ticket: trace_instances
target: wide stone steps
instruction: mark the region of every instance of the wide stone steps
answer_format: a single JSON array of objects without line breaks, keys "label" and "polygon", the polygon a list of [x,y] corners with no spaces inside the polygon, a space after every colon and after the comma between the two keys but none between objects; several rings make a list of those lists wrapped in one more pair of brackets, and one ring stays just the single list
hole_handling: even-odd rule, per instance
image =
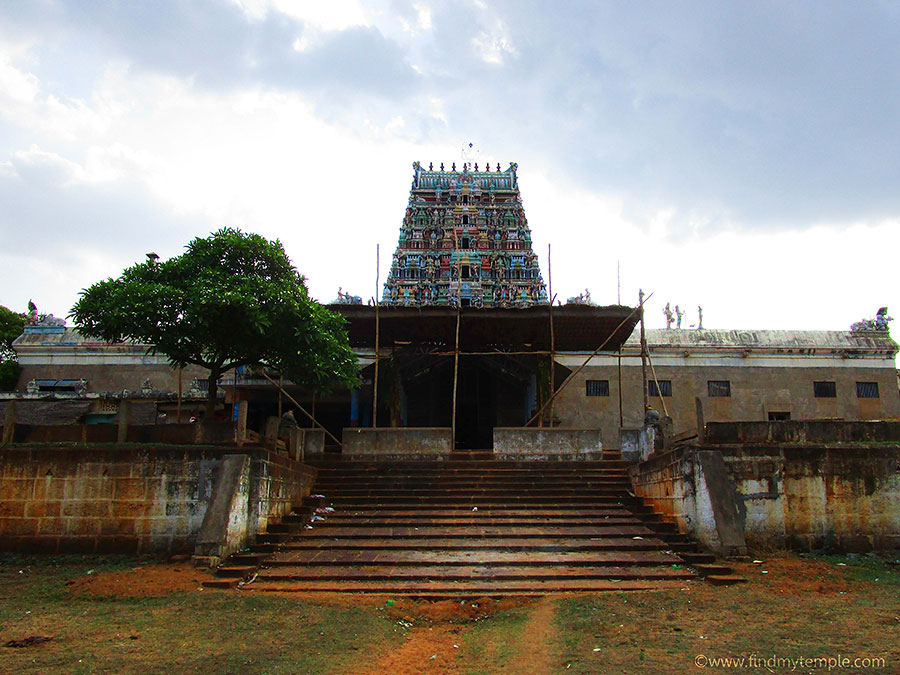
[{"label": "wide stone steps", "polygon": [[479,495],[514,496],[525,494],[535,496],[551,495],[556,496],[567,494],[620,496],[628,487],[628,483],[623,482],[616,484],[608,484],[600,486],[563,486],[542,484],[534,486],[512,486],[457,485],[451,486],[418,484],[412,487],[370,486],[366,487],[346,485],[330,488],[322,486],[318,488],[330,497],[346,497],[393,494],[397,496],[409,496],[442,494],[449,497],[465,495],[475,496]]},{"label": "wide stone steps", "polygon": [[[413,463],[321,462],[316,486],[318,509],[306,509],[272,527],[258,544],[269,555],[244,589],[265,591],[364,592],[430,597],[450,597],[659,588],[697,578],[678,553],[694,547],[630,493],[625,464],[615,460],[580,462],[507,462],[479,459]],[[228,574],[247,579],[246,570],[236,566]]]},{"label": "wide stone steps", "polygon": [[466,538],[471,539],[489,539],[514,537],[519,539],[546,538],[616,538],[651,537],[655,534],[646,527],[636,524],[629,525],[602,527],[590,526],[572,527],[520,526],[506,527],[495,525],[490,526],[392,527],[375,526],[367,527],[316,527],[294,543],[303,543],[314,542],[318,545],[324,545],[346,539],[354,540],[365,539],[377,540]]},{"label": "wide stone steps", "polygon": [[645,507],[640,509],[633,507],[616,506],[600,509],[580,508],[573,506],[562,508],[555,507],[534,509],[524,508],[485,508],[473,511],[471,505],[439,508],[423,506],[413,509],[363,509],[356,511],[336,511],[328,514],[328,523],[333,523],[352,520],[364,520],[368,522],[378,520],[390,521],[427,519],[439,522],[462,520],[469,524],[489,520],[542,520],[551,521],[559,519],[584,519],[593,522],[599,520],[606,521],[614,518],[639,519],[658,519],[657,515]]},{"label": "wide stone steps", "polygon": [[674,589],[684,586],[685,581],[663,578],[641,579],[580,579],[548,580],[531,579],[520,581],[492,580],[482,581],[455,581],[438,580],[404,581],[388,579],[367,582],[350,580],[322,581],[308,581],[299,585],[296,580],[282,581],[257,581],[245,589],[261,592],[345,593],[388,594],[392,596],[413,596],[417,598],[438,599],[452,598],[459,599],[512,596],[521,597],[538,597],[553,593],[609,592]]},{"label": "wide stone steps", "polygon": [[258,579],[266,581],[313,580],[351,580],[362,581],[389,578],[395,581],[427,580],[436,579],[447,581],[488,580],[518,580],[625,579],[695,579],[695,574],[683,566],[661,565],[624,566],[618,565],[597,565],[589,567],[569,567],[480,565],[434,566],[362,565],[341,567],[325,566],[290,566],[286,565],[267,569]]},{"label": "wide stone steps", "polygon": [[280,551],[266,562],[266,566],[323,565],[332,565],[336,566],[366,564],[416,566],[494,565],[513,566],[561,566],[574,565],[585,566],[682,564],[682,560],[675,554],[661,550],[652,551],[638,550],[606,550],[593,552],[565,551],[548,552],[527,550],[523,551],[483,550],[474,549],[444,552],[440,551],[354,550],[329,550],[294,550]]},{"label": "wide stone steps", "polygon": [[418,495],[397,495],[390,492],[383,494],[374,494],[366,496],[351,496],[329,495],[328,500],[333,506],[341,505],[351,509],[354,505],[389,504],[397,508],[403,508],[407,505],[425,504],[429,505],[470,504],[474,506],[482,505],[491,507],[527,504],[558,504],[562,499],[571,504],[610,505],[622,504],[621,498],[611,494],[587,495],[574,495],[561,490],[550,494],[537,495],[523,494],[499,496],[489,494],[463,495],[424,494]]},{"label": "wide stone steps", "polygon": [[331,550],[368,550],[391,551],[407,550],[428,551],[467,551],[471,550],[494,551],[564,551],[627,550],[655,550],[664,546],[664,542],[651,536],[637,540],[619,537],[574,538],[568,537],[522,537],[509,533],[506,537],[478,538],[422,537],[418,538],[380,539],[355,538],[339,540],[331,538],[312,537],[299,539],[285,545],[285,550],[320,550],[326,547]]},{"label": "wide stone steps", "polygon": [[[428,473],[446,475],[457,473],[488,475],[493,473],[546,474],[581,473],[595,471],[614,471],[627,472],[629,465],[627,461],[610,459],[581,461],[558,461],[538,462],[544,464],[544,470],[535,473],[535,461],[485,460],[458,460],[448,459],[433,461],[402,461],[390,462],[392,475],[423,474]],[[383,474],[386,462],[355,460],[351,463],[341,459],[330,461],[322,461],[312,462],[323,475],[338,474],[343,475],[374,474]]]}]

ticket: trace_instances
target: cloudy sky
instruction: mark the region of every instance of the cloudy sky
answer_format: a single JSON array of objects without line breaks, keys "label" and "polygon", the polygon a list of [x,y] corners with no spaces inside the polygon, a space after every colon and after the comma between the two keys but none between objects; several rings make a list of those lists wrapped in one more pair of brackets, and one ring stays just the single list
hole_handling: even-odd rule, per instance
[{"label": "cloudy sky", "polygon": [[647,323],[661,327],[665,302],[691,309],[684,326],[696,322],[696,307],[702,304],[706,328],[842,329],[885,304],[900,318],[900,294],[895,265],[900,235],[900,5],[894,2],[758,1],[745,3],[500,0],[411,1],[299,0],[210,0],[134,2],[107,0],[1,0],[0,5],[0,304],[22,311],[31,297],[42,310],[65,316],[82,288],[156,252],[164,257],[178,254],[187,241],[229,224],[281,240],[318,300],[331,301],[339,287],[367,298],[375,294],[375,244],[381,244],[382,278],[394,249],[415,161],[460,162],[461,147],[473,141],[482,161],[519,164],[520,188],[546,278],[547,244],[552,244],[553,290],[562,300],[587,288],[600,304],[616,303],[619,268],[622,303],[635,304],[639,287],[652,294]]}]

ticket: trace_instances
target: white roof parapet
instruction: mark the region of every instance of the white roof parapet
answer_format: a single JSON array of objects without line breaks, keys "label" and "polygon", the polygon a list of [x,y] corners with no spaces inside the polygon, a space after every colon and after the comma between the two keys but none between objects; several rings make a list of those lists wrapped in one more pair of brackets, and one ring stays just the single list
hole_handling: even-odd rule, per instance
[{"label": "white roof parapet", "polygon": [[85,337],[73,328],[66,327],[63,331],[49,332],[34,332],[28,331],[26,326],[26,331],[13,341],[13,348],[18,352],[20,348],[41,347],[56,347],[115,348],[124,348],[130,350],[138,349],[146,351],[151,345],[129,341],[114,343],[108,343],[99,339]]},{"label": "white roof parapet", "polygon": [[[653,351],[677,351],[734,352],[747,351],[775,353],[834,353],[876,355],[895,355],[900,349],[887,332],[876,331],[856,332],[847,331],[805,330],[677,329],[650,329],[646,331],[647,346]],[[636,330],[625,343],[625,349],[639,349],[640,333]]]}]

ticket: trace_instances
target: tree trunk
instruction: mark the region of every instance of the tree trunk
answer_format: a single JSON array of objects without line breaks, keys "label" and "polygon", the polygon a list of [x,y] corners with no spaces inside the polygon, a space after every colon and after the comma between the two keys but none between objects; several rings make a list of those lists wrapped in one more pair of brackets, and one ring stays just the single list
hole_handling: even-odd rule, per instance
[{"label": "tree trunk", "polygon": [[221,373],[219,368],[214,368],[210,370],[210,374],[208,378],[208,395],[205,412],[204,421],[212,423],[217,402],[217,390],[218,388],[217,381]]}]

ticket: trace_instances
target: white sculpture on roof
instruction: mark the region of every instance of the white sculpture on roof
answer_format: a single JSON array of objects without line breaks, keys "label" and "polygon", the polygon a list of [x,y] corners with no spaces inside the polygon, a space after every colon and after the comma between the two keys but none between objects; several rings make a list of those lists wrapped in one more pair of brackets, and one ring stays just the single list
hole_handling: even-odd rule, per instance
[{"label": "white sculpture on roof", "polygon": [[893,319],[887,313],[888,307],[880,307],[874,319],[866,319],[856,322],[851,325],[851,331],[883,331],[885,332],[889,330],[889,322]]}]

